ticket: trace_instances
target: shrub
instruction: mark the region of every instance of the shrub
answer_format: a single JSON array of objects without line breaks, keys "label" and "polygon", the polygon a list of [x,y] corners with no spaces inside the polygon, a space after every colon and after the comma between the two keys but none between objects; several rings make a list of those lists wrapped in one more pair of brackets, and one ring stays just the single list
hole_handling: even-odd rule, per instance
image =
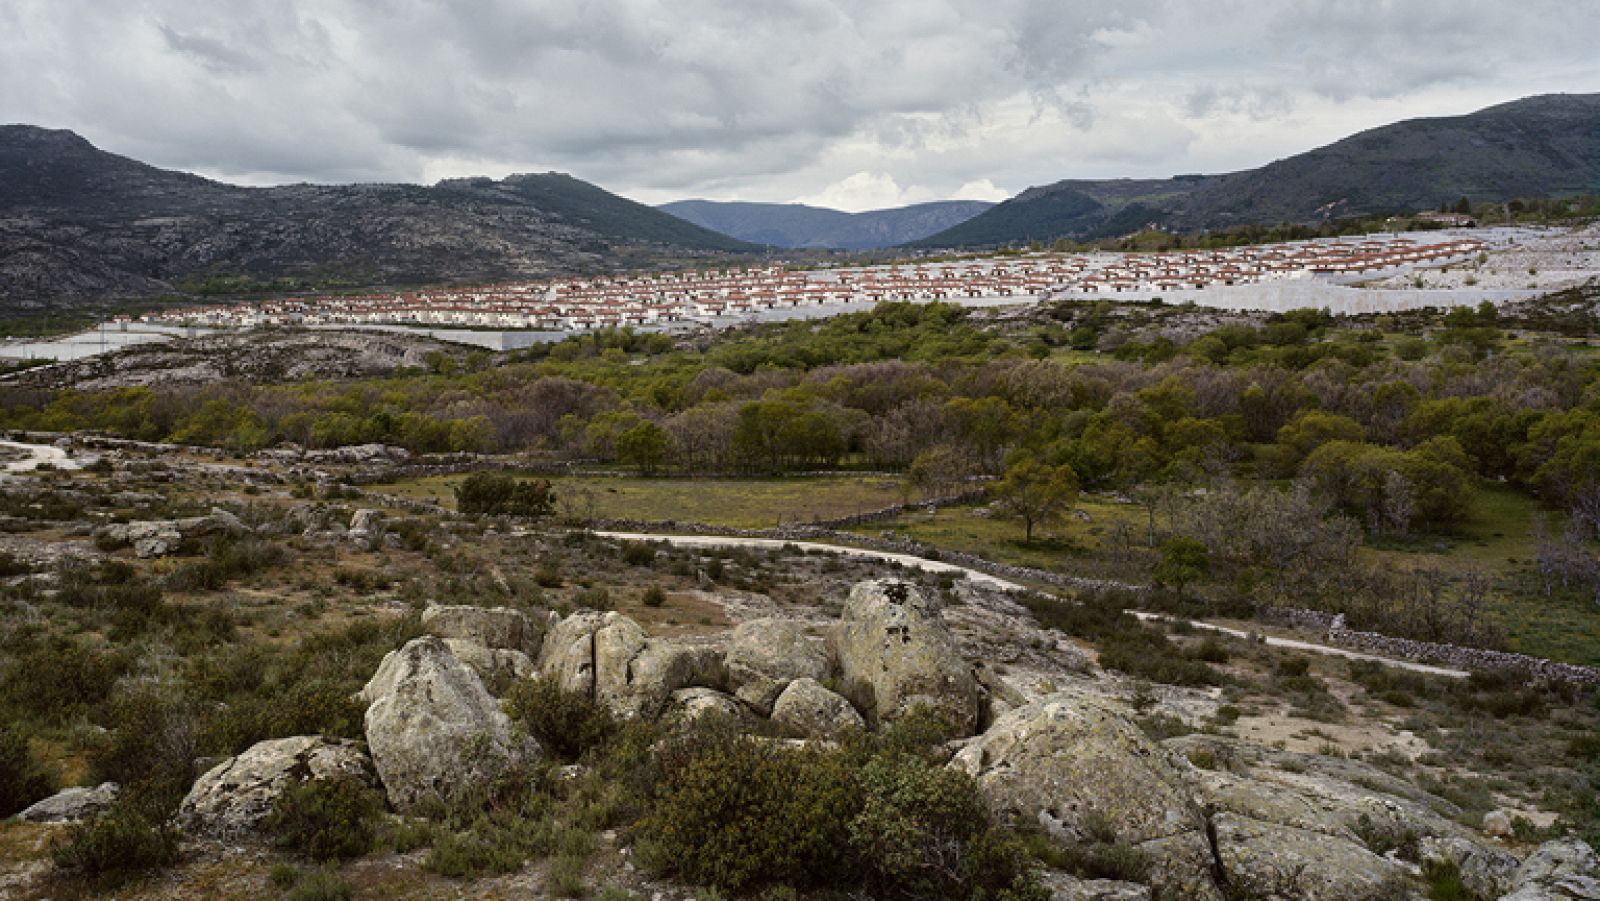
[{"label": "shrub", "polygon": [[608,710],[583,693],[563,691],[555,678],[541,677],[516,683],[507,694],[506,709],[510,716],[524,727],[545,748],[568,761],[576,760],[586,752],[603,744],[615,732],[617,724]]},{"label": "shrub", "polygon": [[122,802],[102,814],[71,829],[65,842],[52,846],[52,858],[57,868],[69,874],[86,878],[100,885],[114,885],[140,872],[168,865],[177,860],[179,835],[175,827],[130,802]]},{"label": "shrub", "polygon": [[906,735],[885,746],[866,736],[832,747],[795,748],[739,734],[724,723],[702,728],[661,746],[657,754],[659,776],[652,807],[638,828],[638,860],[649,869],[676,871],[684,879],[736,893],[766,884],[851,890],[867,883],[875,897],[1042,898],[1021,845],[1003,839],[992,824],[969,776],[943,767],[929,752],[907,753],[919,740]]},{"label": "shrub", "polygon": [[90,751],[91,770],[98,781],[115,781],[126,788],[133,787],[156,803],[167,802],[174,808],[193,780],[193,761],[196,755],[196,721],[187,699],[163,684],[148,683],[131,686],[119,692],[109,703],[105,724],[107,731],[99,744]]},{"label": "shrub", "polygon": [[[850,849],[882,896],[925,897],[991,897],[1029,887],[1028,868],[1020,845],[1002,840],[989,821],[974,782],[964,774],[909,757],[877,757],[860,772],[860,812],[849,822]],[[948,851],[958,847],[964,850],[952,864]]]},{"label": "shrub", "polygon": [[659,608],[665,603],[666,595],[663,589],[659,586],[653,585],[644,591],[641,597],[641,602],[644,606],[654,608]]},{"label": "shrub", "polygon": [[546,480],[519,480],[505,473],[478,472],[468,476],[455,490],[458,512],[468,516],[510,516],[541,517],[549,514],[553,506],[553,496],[550,483]]},{"label": "shrub", "polygon": [[323,861],[362,856],[370,851],[375,841],[375,821],[383,806],[378,794],[356,778],[346,776],[330,779],[310,780],[290,788],[277,798],[264,824],[265,829],[279,845],[318,861]]},{"label": "shrub", "polygon": [[305,873],[284,896],[285,901],[348,901],[353,895],[353,888],[331,867],[325,867]]},{"label": "shrub", "polygon": [[622,549],[622,558],[625,563],[631,566],[647,567],[654,564],[656,557],[656,549],[651,543],[643,542],[624,542]]},{"label": "shrub", "polygon": [[848,875],[848,824],[860,808],[853,770],[840,756],[814,749],[791,749],[722,729],[689,736],[662,749],[662,782],[654,807],[640,827],[639,860],[652,869],[674,870],[689,882],[737,891],[766,880],[794,884],[830,884]]},{"label": "shrub", "polygon": [[214,591],[225,587],[229,581],[243,578],[281,563],[286,555],[282,547],[272,542],[254,538],[240,539],[220,538],[207,545],[205,557],[201,560],[187,564],[171,572],[166,578],[166,586],[176,591]]},{"label": "shrub", "polygon": [[6,817],[49,795],[54,789],[54,779],[33,756],[26,736],[14,727],[0,725],[0,818]]}]

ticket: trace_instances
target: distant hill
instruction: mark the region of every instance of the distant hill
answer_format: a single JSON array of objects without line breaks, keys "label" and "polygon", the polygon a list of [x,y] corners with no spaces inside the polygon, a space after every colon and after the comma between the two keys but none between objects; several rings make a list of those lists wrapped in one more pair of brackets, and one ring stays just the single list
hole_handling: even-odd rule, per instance
[{"label": "distant hill", "polygon": [[748,252],[757,248],[559,173],[443,181],[431,187],[399,184],[315,185],[245,188],[154,167],[98,149],[72,132],[11,125],[0,127],[0,311],[41,308],[41,302],[146,296],[223,279],[270,284],[284,279],[340,285],[536,277],[649,264],[663,259]]},{"label": "distant hill", "polygon": [[1362,132],[1333,144],[1250,170],[1222,175],[1192,175],[1160,180],[1065,181],[1030,189],[968,221],[913,243],[925,247],[969,247],[1070,237],[1084,239],[1126,234],[1152,224],[1185,231],[1245,224],[1308,223],[1335,218],[1417,211],[1466,197],[1473,201],[1499,201],[1522,197],[1600,193],[1600,94],[1535,96],[1456,117],[1414,119]]},{"label": "distant hill", "polygon": [[883,248],[914,241],[949,228],[995,206],[986,201],[941,201],[852,214],[836,210],[805,205],[687,200],[662,205],[659,209],[698,225],[747,242],[778,247],[856,250]]}]

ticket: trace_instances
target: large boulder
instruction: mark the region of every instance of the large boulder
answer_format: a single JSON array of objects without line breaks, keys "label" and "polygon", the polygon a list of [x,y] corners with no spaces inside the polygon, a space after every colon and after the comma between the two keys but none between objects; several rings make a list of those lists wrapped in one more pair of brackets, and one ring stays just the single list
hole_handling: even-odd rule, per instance
[{"label": "large boulder", "polygon": [[193,546],[201,539],[217,536],[236,536],[251,532],[250,528],[234,514],[220,508],[213,508],[207,515],[171,520],[149,520],[112,524],[97,530],[94,535],[100,543],[112,546],[132,546],[137,557],[146,558],[165,556]]},{"label": "large boulder", "polygon": [[792,680],[803,678],[825,679],[831,670],[827,649],[808,635],[804,624],[793,619],[763,618],[741,623],[732,630],[724,657],[728,686],[734,695],[762,716],[769,715],[777,698]]},{"label": "large boulder", "polygon": [[1148,886],[1120,881],[1097,879],[1081,879],[1055,870],[1041,874],[1041,884],[1050,894],[1051,901],[1152,901],[1152,891]]},{"label": "large boulder", "polygon": [[715,648],[650,637],[634,620],[618,613],[580,612],[559,621],[546,635],[538,669],[543,676],[555,679],[563,690],[586,695],[621,717],[658,717],[668,708],[674,691],[692,687],[715,687],[724,683],[721,652]]},{"label": "large boulder", "polygon": [[[596,700],[621,717],[659,717],[669,707],[673,693],[688,688],[710,688],[722,684],[722,651],[714,647],[685,644],[662,638],[648,638],[626,662],[616,668],[597,666]],[[597,642],[602,642],[603,629],[597,636]],[[601,657],[597,643],[597,662]]]},{"label": "large boulder", "polygon": [[1498,898],[1510,891],[1514,884],[1520,861],[1508,852],[1457,837],[1440,838],[1428,837],[1419,841],[1419,857],[1424,862],[1449,864],[1455,866],[1465,888],[1474,895],[1484,898]]},{"label": "large boulder", "polygon": [[972,669],[961,657],[936,601],[909,583],[893,580],[860,582],[852,589],[838,624],[837,649],[845,693],[874,725],[892,720],[919,706],[931,707],[949,719],[954,730],[969,736],[978,728],[981,692]]},{"label": "large boulder", "polygon": [[113,782],[105,782],[98,786],[68,788],[35,803],[16,815],[17,819],[25,822],[63,824],[79,822],[90,818],[112,806],[119,793],[119,786]]},{"label": "large boulder", "polygon": [[1474,839],[1473,832],[1455,822],[1459,808],[1377,768],[1359,761],[1276,749],[1221,736],[1194,734],[1169,740],[1164,745],[1182,758],[1206,764],[1187,767],[1184,772],[1194,796],[1208,809],[1232,813],[1255,820],[1324,834],[1338,839],[1394,846],[1423,837]]},{"label": "large boulder", "polygon": [[366,736],[373,760],[392,806],[399,812],[412,812],[429,805],[447,802],[538,756],[538,744],[514,731],[510,721],[473,670],[456,658],[441,638],[426,635],[387,655],[361,695],[369,704],[365,717]]},{"label": "large boulder", "polygon": [[1212,818],[1218,856],[1227,884],[1245,897],[1304,899],[1308,901],[1383,901],[1400,894],[1405,878],[1405,870],[1356,842],[1320,833],[1259,821],[1229,813],[1218,813]]},{"label": "large boulder", "polygon": [[1593,848],[1580,839],[1568,837],[1543,844],[1522,863],[1514,878],[1514,890],[1501,901],[1595,901],[1600,898],[1600,860]]},{"label": "large boulder", "polygon": [[358,509],[353,515],[345,537],[351,542],[365,549],[375,549],[383,539],[386,531],[385,517],[381,510],[368,508]]},{"label": "large boulder", "polygon": [[580,611],[561,619],[553,625],[544,638],[539,657],[539,671],[542,676],[554,679],[562,690],[592,697],[595,689],[595,655],[594,634],[606,625],[606,614],[593,611]]},{"label": "large boulder", "polygon": [[475,671],[484,681],[491,694],[496,694],[516,681],[533,677],[538,674],[537,666],[531,657],[521,651],[491,648],[466,640],[447,638],[445,642],[452,654]]},{"label": "large boulder", "polygon": [[224,839],[237,839],[255,832],[271,811],[274,802],[288,789],[305,781],[346,777],[370,783],[372,778],[368,761],[355,742],[315,736],[300,736],[259,742],[242,753],[215,766],[196,781],[178,809],[178,823],[189,832]]},{"label": "large boulder", "polygon": [[1023,706],[1002,715],[991,728],[958,751],[950,765],[971,775],[989,807],[1004,821],[1042,828],[1046,834],[1070,848],[1084,842],[1112,840],[1139,848],[1152,860],[1152,879],[1163,888],[1185,897],[1216,898],[1205,818],[1190,797],[1176,760],[1135,726],[1121,709],[1100,698],[1060,693]]},{"label": "large boulder", "polygon": [[791,681],[773,705],[771,717],[773,722],[809,738],[829,740],[837,739],[849,730],[865,730],[865,721],[845,698],[831,691],[810,677]]},{"label": "large boulder", "polygon": [[517,651],[533,659],[539,655],[546,624],[514,609],[503,607],[488,608],[460,605],[429,605],[421,614],[421,625],[426,632],[444,638],[474,643],[489,649]]},{"label": "large boulder", "polygon": [[671,694],[665,718],[667,722],[683,726],[692,726],[707,718],[721,718],[741,728],[751,725],[752,716],[748,708],[732,696],[713,689],[693,687],[679,690]]}]

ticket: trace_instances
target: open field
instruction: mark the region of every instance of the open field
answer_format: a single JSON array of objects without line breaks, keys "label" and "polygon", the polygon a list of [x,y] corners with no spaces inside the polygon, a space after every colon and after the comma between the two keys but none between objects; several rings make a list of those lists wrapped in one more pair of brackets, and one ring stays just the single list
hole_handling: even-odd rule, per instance
[{"label": "open field", "polygon": [[[552,480],[558,494],[572,504],[572,512],[585,518],[688,521],[738,528],[770,528],[782,524],[832,519],[902,503],[901,479],[882,476],[832,475],[807,478],[727,479],[599,477],[559,477]],[[403,481],[374,487],[377,491],[411,499],[433,501],[454,509],[454,489],[466,476],[454,475]]]}]

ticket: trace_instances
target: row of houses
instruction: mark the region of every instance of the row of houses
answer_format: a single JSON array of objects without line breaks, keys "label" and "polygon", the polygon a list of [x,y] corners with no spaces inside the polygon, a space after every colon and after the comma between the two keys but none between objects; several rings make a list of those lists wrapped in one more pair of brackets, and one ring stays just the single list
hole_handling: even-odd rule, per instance
[{"label": "row of houses", "polygon": [[391,324],[450,327],[568,331],[748,317],[775,310],[899,301],[969,300],[1196,290],[1284,278],[1339,277],[1467,258],[1485,249],[1481,241],[1452,238],[1424,244],[1406,237],[1373,236],[1359,239],[1325,240],[1202,251],[1114,254],[1056,254],[808,271],[772,266],[512,283],[414,292],[358,295],[285,297],[246,304],[176,309],[141,316],[146,323],[232,327],[276,325]]}]

